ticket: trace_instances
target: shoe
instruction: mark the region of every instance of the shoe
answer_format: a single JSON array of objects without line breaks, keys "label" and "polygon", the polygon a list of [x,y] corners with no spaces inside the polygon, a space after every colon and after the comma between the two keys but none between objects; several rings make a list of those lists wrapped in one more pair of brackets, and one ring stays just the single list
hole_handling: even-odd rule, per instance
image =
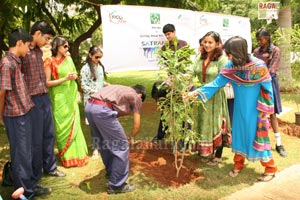
[{"label": "shoe", "polygon": [[55,170],[49,172],[48,175],[51,176],[60,177],[64,177],[67,175],[65,173],[61,171],[56,168]]},{"label": "shoe", "polygon": [[214,166],[222,162],[222,158],[219,158],[215,157],[215,158],[208,162],[207,165],[212,166]]},{"label": "shoe", "polygon": [[86,117],[85,119],[85,124],[88,125],[89,125],[88,119]]},{"label": "shoe", "polygon": [[159,141],[158,137],[156,136],[150,141],[153,143],[158,143]]},{"label": "shoe", "polygon": [[280,156],[285,157],[287,156],[287,154],[283,145],[279,145],[278,147],[277,144],[275,148],[276,150],[280,155]]},{"label": "shoe", "polygon": [[92,158],[94,159],[98,159],[100,154],[99,153],[98,149],[94,149],[93,153],[92,154]]},{"label": "shoe", "polygon": [[237,177],[239,174],[240,170],[236,170],[234,169],[229,172],[229,176],[235,178],[233,177]]},{"label": "shoe", "polygon": [[126,182],[123,186],[115,188],[108,186],[108,188],[107,193],[110,194],[126,193],[131,192],[135,190],[135,184],[130,184],[132,183],[128,184]]},{"label": "shoe", "polygon": [[38,196],[47,195],[51,193],[52,191],[52,189],[51,188],[43,187],[43,186],[38,184],[34,190],[34,196]]},{"label": "shoe", "polygon": [[264,174],[258,178],[258,181],[263,182],[268,182],[272,180],[275,176],[275,174]]}]

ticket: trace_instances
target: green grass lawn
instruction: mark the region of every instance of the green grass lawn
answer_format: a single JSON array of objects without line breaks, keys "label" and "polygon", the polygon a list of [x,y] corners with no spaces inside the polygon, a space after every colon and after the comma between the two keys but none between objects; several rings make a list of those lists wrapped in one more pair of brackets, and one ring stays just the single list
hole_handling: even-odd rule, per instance
[{"label": "green grass lawn", "polygon": [[[204,175],[204,179],[177,188],[161,186],[159,185],[149,177],[142,173],[135,173],[135,175],[129,177],[129,182],[136,182],[137,190],[132,193],[116,195],[107,195],[106,190],[106,185],[107,181],[105,177],[104,167],[100,159],[95,160],[90,159],[88,165],[78,168],[68,168],[58,167],[68,174],[63,178],[56,178],[44,176],[40,182],[45,186],[52,187],[53,191],[51,195],[35,199],[50,199],[57,200],[62,199],[66,200],[83,199],[89,200],[94,199],[150,199],[217,199],[254,184],[258,176],[263,172],[263,168],[259,162],[251,163],[246,161],[246,167],[237,178],[228,177],[228,172],[233,168],[233,155],[230,148],[224,148],[223,159],[222,163],[213,167],[209,167],[199,161],[199,169]],[[154,81],[158,79],[158,71],[132,71],[128,72],[110,73],[108,82],[115,84],[119,84],[132,86],[137,83],[142,84],[146,86],[148,98],[146,99],[145,104],[150,103],[154,103],[150,96],[151,88]],[[281,158],[274,150],[274,135],[272,132],[270,136],[273,148],[274,158],[277,165],[280,171],[292,165],[300,162],[300,156],[298,152],[300,144],[300,139],[282,134],[282,140],[288,153],[288,158]],[[142,115],[142,124],[140,132],[136,139],[150,139],[155,136],[158,124],[159,114],[155,109],[148,116]],[[2,127],[0,127],[0,166],[2,170],[4,164],[9,158],[9,147],[6,135]],[[289,112],[280,116],[284,121],[294,122],[294,113],[297,107],[292,100],[292,95],[288,94],[282,94],[282,101],[284,106],[292,108]],[[83,106],[80,105],[81,109],[82,123],[82,127],[89,149],[89,155],[91,155],[91,138],[88,126],[84,125],[84,119]],[[132,116],[121,117],[120,120],[125,129],[126,133],[130,133],[132,125]],[[3,199],[8,200],[13,188],[0,186],[0,193]],[[195,158],[198,159],[197,154]]]}]

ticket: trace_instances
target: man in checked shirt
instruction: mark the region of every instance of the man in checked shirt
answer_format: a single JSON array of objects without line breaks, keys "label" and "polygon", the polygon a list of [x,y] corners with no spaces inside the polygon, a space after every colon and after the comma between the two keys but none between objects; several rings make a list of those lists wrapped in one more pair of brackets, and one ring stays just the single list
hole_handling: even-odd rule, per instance
[{"label": "man in checked shirt", "polygon": [[[140,126],[140,116],[142,103],[146,97],[146,92],[144,86],[140,85],[136,85],[131,88],[126,86],[118,85],[110,85],[101,89],[97,92],[91,95],[85,107],[85,113],[89,122],[90,127],[97,137],[92,140],[99,139],[94,143],[98,145],[103,162],[105,166],[106,174],[109,180],[107,193],[109,194],[123,193],[135,191],[135,185],[126,183],[129,173],[129,142],[127,141],[133,142],[134,137],[138,134]],[[118,119],[119,116],[129,115],[133,112],[133,128],[130,135],[127,140],[125,132]]]},{"label": "man in checked shirt", "polygon": [[32,25],[30,34],[32,35],[33,41],[31,42],[30,51],[22,60],[22,70],[27,87],[32,100],[36,106],[33,108],[34,128],[33,126],[34,134],[34,141],[33,139],[34,147],[34,177],[38,179],[42,176],[42,169],[47,174],[52,176],[61,177],[65,176],[65,173],[57,170],[56,159],[54,152],[55,135],[52,111],[52,107],[46,84],[46,76],[44,72],[43,61],[42,57],[43,53],[41,49],[44,45],[48,44],[55,33],[47,21],[38,21]]}]

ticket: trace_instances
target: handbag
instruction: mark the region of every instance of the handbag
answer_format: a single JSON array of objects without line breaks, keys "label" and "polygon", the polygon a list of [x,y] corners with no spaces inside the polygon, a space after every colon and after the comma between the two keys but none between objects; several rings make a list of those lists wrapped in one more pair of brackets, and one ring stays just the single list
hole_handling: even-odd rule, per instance
[{"label": "handbag", "polygon": [[14,185],[14,181],[12,169],[12,164],[9,160],[8,162],[6,162],[3,169],[2,178],[2,186],[12,186]]},{"label": "handbag", "polygon": [[233,88],[231,83],[227,83],[224,88],[224,91],[226,95],[227,99],[234,99],[234,93]]}]

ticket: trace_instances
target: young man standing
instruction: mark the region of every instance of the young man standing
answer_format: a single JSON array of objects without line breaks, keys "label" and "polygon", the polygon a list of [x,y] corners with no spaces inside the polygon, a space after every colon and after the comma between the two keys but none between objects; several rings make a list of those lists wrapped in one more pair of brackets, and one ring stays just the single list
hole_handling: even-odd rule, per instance
[{"label": "young man standing", "polygon": [[34,138],[33,142],[34,146],[34,176],[37,180],[42,176],[42,168],[45,173],[52,176],[61,177],[65,176],[65,173],[57,170],[56,159],[54,152],[55,135],[52,111],[52,107],[46,84],[46,76],[44,72],[43,61],[42,57],[43,53],[41,49],[44,45],[48,44],[52,37],[56,35],[51,26],[45,21],[37,21],[31,28],[31,34],[33,38],[30,48],[30,52],[22,60],[22,70],[27,87],[32,100],[34,102],[35,106],[32,111],[32,115],[34,120],[33,131]]},{"label": "young man standing", "polygon": [[162,50],[165,51],[166,49],[170,49],[174,51],[175,51],[187,45],[187,42],[182,40],[180,40],[176,37],[176,33],[175,26],[172,24],[166,24],[163,28],[163,32],[167,40],[163,46],[162,45]]},{"label": "young man standing", "polygon": [[34,105],[31,99],[21,72],[21,61],[19,57],[24,57],[29,50],[29,46],[32,38],[27,32],[22,29],[16,29],[10,33],[8,37],[9,43],[9,50],[0,62],[0,113],[2,114],[0,117],[0,124],[4,122],[8,137],[10,146],[10,154],[12,162],[12,170],[14,178],[14,185],[15,189],[23,187],[25,191],[24,196],[25,194],[26,199],[32,199],[36,196],[50,193],[51,189],[38,186],[38,179],[35,179],[33,175],[33,159],[34,161],[33,150],[34,146],[33,141],[33,121],[32,116]]},{"label": "young man standing", "polygon": [[258,58],[264,61],[266,64],[269,70],[270,74],[272,78],[272,82],[274,101],[274,105],[275,111],[274,113],[270,115],[271,123],[272,128],[274,132],[276,141],[276,150],[282,157],[286,157],[288,155],[287,154],[284,147],[281,143],[281,139],[279,129],[278,121],[276,115],[283,111],[282,110],[280,95],[280,88],[279,88],[277,75],[279,68],[281,50],[271,42],[271,36],[268,30],[264,28],[262,28],[257,31],[256,36],[258,43],[259,43],[259,47],[254,50],[253,55]]},{"label": "young man standing", "polygon": [[[109,178],[108,187],[108,194],[124,193],[135,191],[135,185],[126,183],[129,173],[129,145],[128,138],[131,144],[138,133],[140,126],[140,116],[142,104],[146,96],[146,92],[144,87],[140,85],[136,85],[132,87],[117,85],[110,85],[101,89],[97,92],[91,95],[85,107],[85,113],[88,119],[91,129],[97,138],[99,138],[98,145],[103,162],[105,166],[106,173]],[[133,128],[131,134],[127,139],[125,132],[118,119],[119,116],[129,115],[133,112]]]}]

